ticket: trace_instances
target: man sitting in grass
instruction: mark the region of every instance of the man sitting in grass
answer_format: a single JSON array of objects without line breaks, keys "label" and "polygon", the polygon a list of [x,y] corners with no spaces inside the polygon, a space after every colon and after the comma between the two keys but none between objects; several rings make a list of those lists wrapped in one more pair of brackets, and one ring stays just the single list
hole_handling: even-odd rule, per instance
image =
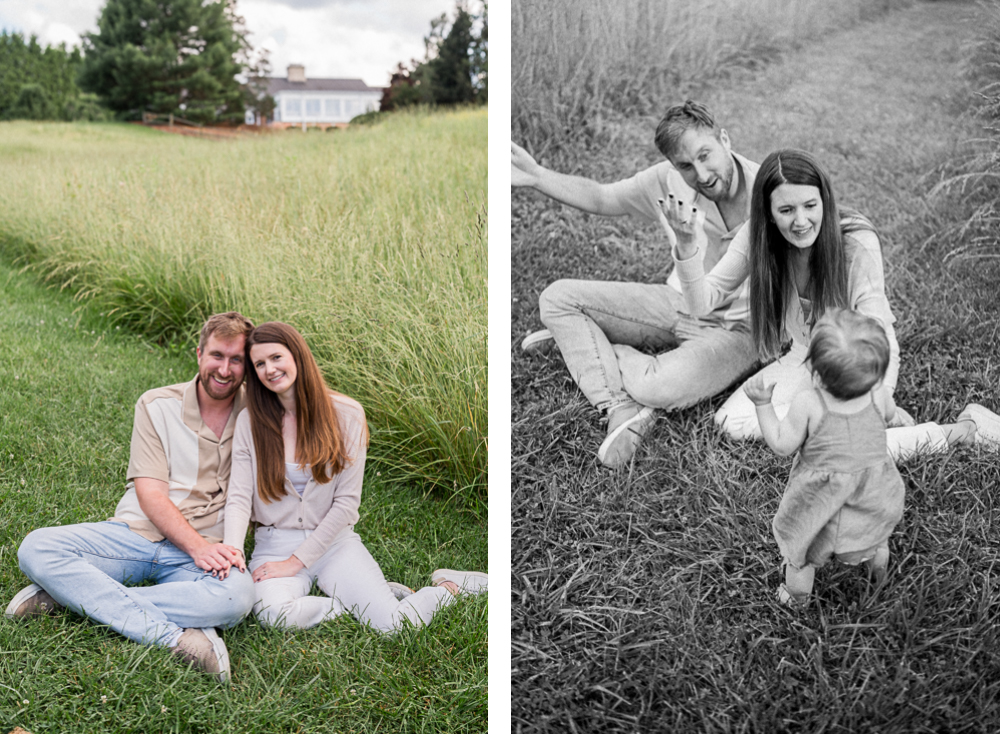
[{"label": "man sitting in grass", "polygon": [[[193,381],[147,391],[136,404],[126,491],[110,521],[36,529],[28,535],[18,550],[19,566],[33,583],[19,592],[7,607],[6,616],[16,618],[52,614],[64,606],[109,627],[135,642],[165,646],[180,658],[224,681],[229,678],[229,660],[225,644],[214,629],[234,627],[250,610],[256,597],[250,573],[229,573],[231,566],[242,559],[241,550],[222,544],[224,511],[230,474],[232,440],[237,416],[244,405],[244,344],[254,324],[237,312],[214,315],[203,326],[197,351],[198,374]],[[126,586],[146,582],[153,585]]]},{"label": "man sitting in grass", "polygon": [[[540,319],[547,328],[529,335],[522,343],[523,351],[537,354],[557,345],[573,378],[591,403],[608,416],[607,436],[597,452],[600,461],[611,468],[627,463],[653,421],[654,408],[675,411],[721,392],[750,370],[757,360],[749,331],[746,286],[703,319],[687,315],[676,268],[664,284],[560,280],[545,288],[539,299]],[[540,166],[523,148],[511,143],[511,185],[532,187],[558,201],[590,213],[611,216],[634,215],[651,222],[667,221],[671,228],[684,230],[690,223],[676,220],[678,205],[694,206],[704,214],[707,248],[695,256],[703,259],[707,273],[725,253],[736,232],[749,218],[751,192],[758,165],[731,150],[729,137],[703,105],[690,101],[668,109],[656,130],[655,142],[666,160],[627,179],[608,184],[555,172]],[[656,357],[643,354],[636,347],[660,351]]]}]

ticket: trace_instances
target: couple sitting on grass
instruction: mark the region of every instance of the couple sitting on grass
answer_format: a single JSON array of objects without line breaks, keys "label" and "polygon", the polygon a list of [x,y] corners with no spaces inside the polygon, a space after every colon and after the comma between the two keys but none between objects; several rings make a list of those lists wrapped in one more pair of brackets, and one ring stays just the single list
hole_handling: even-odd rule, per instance
[{"label": "couple sitting on grass", "polygon": [[[309,628],[346,611],[381,632],[392,632],[407,624],[424,625],[457,595],[486,592],[487,574],[440,569],[431,573],[431,585],[416,591],[388,581],[352,527],[357,523],[368,437],[364,411],[356,401],[329,390],[303,337],[292,327],[275,321],[257,327],[237,312],[214,315],[204,325],[197,350],[198,374],[193,381],[146,392],[136,405],[126,491],[110,521],[33,530],[18,549],[19,566],[33,583],[18,593],[6,608],[7,617],[22,618],[54,613],[65,606],[137,642],[170,648],[175,655],[224,681],[229,679],[229,655],[215,628],[233,628],[252,610],[264,625]],[[248,565],[242,552],[249,520],[257,522],[253,555]],[[314,580],[327,596],[309,596]]]},{"label": "couple sitting on grass", "polygon": [[526,336],[521,348],[531,355],[558,349],[575,381],[594,406],[607,414],[608,430],[597,457],[610,468],[629,464],[657,409],[676,410],[717,394],[764,362],[770,362],[725,401],[714,417],[724,432],[736,438],[761,438],[782,455],[801,449],[773,527],[786,565],[786,581],[779,593],[783,601],[803,600],[811,590],[813,569],[835,555],[853,564],[865,561],[881,577],[888,557],[887,537],[901,516],[903,492],[894,460],[920,451],[937,452],[962,442],[1000,447],[1000,418],[981,405],[967,405],[954,424],[915,423],[892,399],[899,369],[899,350],[893,327],[895,320],[885,294],[880,241],[872,224],[858,213],[837,208],[828,175],[812,156],[796,149],[772,152],[760,166],[731,151],[729,137],[702,105],[690,101],[669,109],[656,131],[656,145],[668,159],[623,181],[605,184],[544,169],[521,147],[512,144],[512,181],[591,213],[610,215],[634,214],[663,225],[676,266],[665,285],[561,280],[544,289],[538,302],[545,329]]}]

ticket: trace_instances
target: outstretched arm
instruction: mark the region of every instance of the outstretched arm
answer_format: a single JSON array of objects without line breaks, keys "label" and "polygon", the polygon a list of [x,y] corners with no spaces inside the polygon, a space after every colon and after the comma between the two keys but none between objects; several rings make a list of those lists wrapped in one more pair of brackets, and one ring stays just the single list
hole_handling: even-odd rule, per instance
[{"label": "outstretched arm", "polygon": [[795,396],[784,420],[779,421],[771,401],[775,382],[766,383],[762,374],[758,373],[745,383],[744,390],[756,407],[756,411],[763,438],[769,447],[780,456],[790,455],[800,448],[808,434],[809,416],[811,412],[811,393],[805,392]]},{"label": "outstretched arm", "polygon": [[560,202],[589,213],[607,216],[622,216],[630,212],[621,204],[611,184],[602,184],[587,178],[555,172],[539,164],[523,147],[511,142],[511,182],[513,187],[530,187]]}]

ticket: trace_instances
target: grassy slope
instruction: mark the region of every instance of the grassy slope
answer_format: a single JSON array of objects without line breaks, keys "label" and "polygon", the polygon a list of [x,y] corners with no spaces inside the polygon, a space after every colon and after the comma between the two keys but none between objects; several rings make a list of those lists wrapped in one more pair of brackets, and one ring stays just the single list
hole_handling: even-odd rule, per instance
[{"label": "grassy slope", "polygon": [[[969,725],[991,730],[1000,722],[995,631],[1000,611],[990,573],[998,558],[995,513],[1000,473],[996,456],[967,450],[909,461],[902,469],[908,490],[907,514],[894,537],[889,586],[873,592],[857,570],[831,566],[817,574],[817,602],[796,615],[771,601],[781,573],[769,526],[790,466],[758,444],[739,445],[717,435],[710,418],[721,397],[661,419],[628,471],[610,472],[598,466],[594,455],[604,432],[598,418],[576,389],[559,360],[527,361],[516,348],[521,336],[538,327],[537,296],[547,283],[562,276],[634,281],[656,278],[669,261],[657,231],[631,221],[588,217],[528,193],[515,194],[513,216],[513,630],[513,720],[523,730],[659,729],[673,731],[948,731]],[[975,22],[969,3],[922,3],[878,21],[812,44],[770,67],[704,88],[699,95],[728,127],[737,150],[759,161],[775,147],[797,146],[816,152],[831,170],[840,202],[861,208],[881,228],[903,362],[898,401],[922,420],[947,420],[971,400],[998,408],[996,267],[942,261],[955,244],[930,235],[965,214],[962,201],[928,201],[925,195],[946,164],[966,154],[962,143],[978,131],[959,117],[968,94],[956,82],[960,48]],[[656,120],[603,121],[551,153],[551,166],[611,182],[659,159],[651,140]]]},{"label": "grassy slope", "polygon": [[[247,622],[225,634],[233,665],[233,686],[221,688],[205,676],[180,667],[162,650],[141,647],[70,614],[23,624],[0,618],[0,732],[18,725],[32,732],[313,732],[392,730],[482,731],[486,723],[486,599],[466,600],[441,614],[430,628],[383,638],[345,617],[305,632],[283,633]],[[105,319],[75,311],[67,298],[29,283],[26,277],[0,265],[0,515],[0,600],[4,605],[27,581],[17,566],[16,549],[26,533],[36,527],[107,519],[122,494],[135,399],[148,388],[189,379],[197,367],[189,354],[173,355],[114,329]],[[384,482],[370,466],[358,530],[389,578],[420,587],[435,567],[487,568],[487,539],[480,524],[410,486]]]}]

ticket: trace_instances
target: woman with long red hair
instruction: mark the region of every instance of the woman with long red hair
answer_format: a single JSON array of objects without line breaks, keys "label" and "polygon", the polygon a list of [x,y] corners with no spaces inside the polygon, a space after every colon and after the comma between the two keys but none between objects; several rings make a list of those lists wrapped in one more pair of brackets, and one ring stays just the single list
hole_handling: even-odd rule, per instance
[{"label": "woman with long red hair", "polygon": [[[487,574],[439,569],[431,574],[431,585],[415,591],[388,581],[354,529],[359,513],[368,434],[363,407],[354,400],[329,389],[303,337],[291,325],[271,321],[255,328],[246,341],[247,365],[247,409],[238,417],[234,437],[232,470],[225,515],[225,542],[242,550],[250,517],[257,522],[254,553],[249,565],[256,588],[255,614],[264,625],[309,628],[343,612],[351,612],[358,620],[383,632],[397,631],[407,620],[414,625],[426,624],[437,610],[451,603],[457,594],[486,592]],[[308,595],[313,581],[326,597]]]}]

